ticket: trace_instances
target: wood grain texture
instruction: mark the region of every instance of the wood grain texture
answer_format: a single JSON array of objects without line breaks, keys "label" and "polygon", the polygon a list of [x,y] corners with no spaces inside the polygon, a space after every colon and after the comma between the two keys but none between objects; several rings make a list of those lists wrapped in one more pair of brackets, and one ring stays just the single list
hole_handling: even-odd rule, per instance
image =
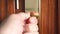
[{"label": "wood grain texture", "polygon": [[5,19],[6,15],[6,7],[5,0],[0,0],[0,11],[1,13],[0,14],[1,20]]},{"label": "wood grain texture", "polygon": [[[0,8],[0,23],[1,21],[1,6]],[[0,1],[0,7],[1,5],[1,0]]]},{"label": "wood grain texture", "polygon": [[10,15],[14,13],[15,13],[15,0],[7,0],[7,14]]},{"label": "wood grain texture", "polygon": [[16,1],[12,0],[0,0],[0,21],[2,21],[8,16],[14,13],[15,13],[15,3],[14,2]]},{"label": "wood grain texture", "polygon": [[58,0],[58,25],[59,29],[58,27],[59,31],[59,34],[60,34],[60,0]]},{"label": "wood grain texture", "polygon": [[57,7],[57,0],[42,0],[41,3],[42,1],[41,6],[42,6],[41,9],[41,20],[40,25],[41,23],[40,28],[41,31],[39,32],[42,34],[58,34],[57,30],[58,31],[57,21],[58,23],[57,19],[58,21],[57,16],[57,10],[58,12]]},{"label": "wood grain texture", "polygon": [[49,19],[48,13],[49,15],[48,10],[48,0],[42,0],[41,3],[42,1],[41,8],[41,32],[39,33],[44,34],[49,34],[49,24],[48,21],[49,23],[48,17]]},{"label": "wood grain texture", "polygon": [[58,25],[57,27],[58,23],[58,11],[57,7],[58,9],[57,4],[57,0],[49,0],[49,34],[58,34]]}]

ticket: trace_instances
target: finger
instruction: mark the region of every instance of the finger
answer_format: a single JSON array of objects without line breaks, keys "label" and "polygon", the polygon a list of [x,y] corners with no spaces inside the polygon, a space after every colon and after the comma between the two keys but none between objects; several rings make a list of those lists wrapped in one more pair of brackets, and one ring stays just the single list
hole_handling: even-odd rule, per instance
[{"label": "finger", "polygon": [[17,27],[12,25],[6,28],[4,28],[1,30],[1,34],[22,34],[23,30],[23,27],[21,26],[18,27],[17,25]]},{"label": "finger", "polygon": [[16,14],[12,14],[7,20],[7,24],[17,24],[24,25],[24,23],[20,17]]},{"label": "finger", "polygon": [[26,24],[24,27],[24,31],[27,32],[33,32],[38,31],[38,25],[32,24]]},{"label": "finger", "polygon": [[40,34],[37,32],[25,32],[27,33],[23,33],[26,34]]},{"label": "finger", "polygon": [[30,13],[24,13],[20,12],[22,13],[16,14],[20,16],[20,18],[24,20],[29,18],[30,17]]},{"label": "finger", "polygon": [[37,18],[35,17],[30,17],[29,22],[30,20],[30,24],[37,24],[38,22]]},{"label": "finger", "polygon": [[36,17],[31,17],[25,21],[27,22],[25,23],[30,24],[37,24],[38,22],[38,21]]},{"label": "finger", "polygon": [[23,26],[24,22],[22,22],[20,18],[17,14],[15,14],[11,15],[8,19],[6,24],[5,22],[5,24],[2,28],[2,33],[5,34],[3,33],[8,34],[17,34],[18,33],[19,34],[23,32]]}]

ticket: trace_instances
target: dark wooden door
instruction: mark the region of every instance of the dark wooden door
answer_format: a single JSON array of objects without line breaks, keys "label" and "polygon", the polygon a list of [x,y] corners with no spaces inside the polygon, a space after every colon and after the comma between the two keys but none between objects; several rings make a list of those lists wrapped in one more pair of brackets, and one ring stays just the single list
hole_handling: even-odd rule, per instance
[{"label": "dark wooden door", "polygon": [[41,20],[40,25],[40,33],[43,34],[58,34],[58,18],[59,20],[58,15],[59,17],[58,12],[58,0],[41,0],[41,16],[40,20],[41,18],[40,22]]},{"label": "dark wooden door", "polygon": [[60,34],[60,0],[58,0],[58,33]]}]

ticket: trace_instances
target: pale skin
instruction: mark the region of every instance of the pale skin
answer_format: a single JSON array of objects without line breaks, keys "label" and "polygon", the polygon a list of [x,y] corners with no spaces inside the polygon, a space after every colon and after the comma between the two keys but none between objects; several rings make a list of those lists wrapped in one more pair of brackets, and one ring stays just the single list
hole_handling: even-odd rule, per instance
[{"label": "pale skin", "polygon": [[[1,28],[1,34],[40,34],[38,32],[38,28],[37,24],[38,22],[36,17],[32,17],[31,18],[30,13],[20,13],[18,14],[14,14],[10,15],[8,19],[7,19],[5,23]],[[27,19],[28,19],[28,20],[27,21]]]}]

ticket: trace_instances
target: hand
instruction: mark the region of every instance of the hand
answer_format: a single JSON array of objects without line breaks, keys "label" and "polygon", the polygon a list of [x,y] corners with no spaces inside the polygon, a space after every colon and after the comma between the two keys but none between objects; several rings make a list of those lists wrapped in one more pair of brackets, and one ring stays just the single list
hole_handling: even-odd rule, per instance
[{"label": "hand", "polygon": [[4,23],[4,27],[3,25],[1,29],[1,34],[38,34],[38,29],[37,22],[38,24],[36,17],[30,17],[30,13],[21,13],[17,14],[14,14],[10,15],[5,24]]}]

